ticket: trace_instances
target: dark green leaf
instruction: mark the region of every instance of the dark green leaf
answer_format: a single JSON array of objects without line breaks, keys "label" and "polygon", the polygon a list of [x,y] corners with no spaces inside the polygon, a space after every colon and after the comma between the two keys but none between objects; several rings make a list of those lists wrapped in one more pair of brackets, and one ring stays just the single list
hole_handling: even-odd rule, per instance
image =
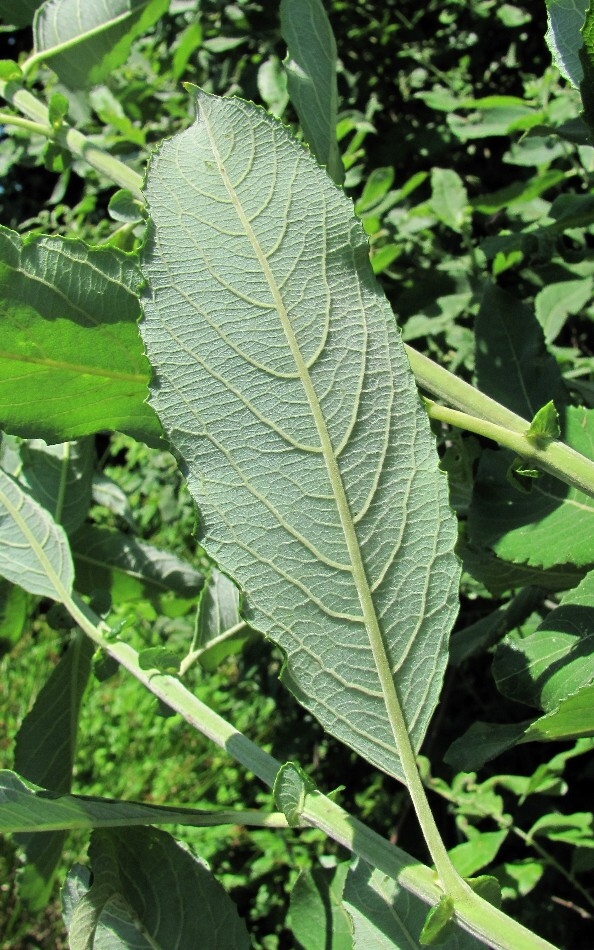
[{"label": "dark green leaf", "polygon": [[[69,792],[71,786],[78,727],[78,719],[83,695],[89,678],[94,647],[91,641],[79,632],[74,638],[63,656],[40,691],[31,710],[25,718],[17,735],[14,761],[16,770],[29,781],[57,793]],[[60,861],[66,835],[60,830],[41,834],[19,834],[16,839],[26,852],[27,863],[22,875],[20,893],[31,909],[39,910],[47,904],[51,890],[54,876]]]},{"label": "dark green leaf", "polygon": [[344,169],[338,148],[336,133],[337,116],[336,45],[331,26],[321,0],[281,0],[281,33],[288,46],[288,54],[284,64],[287,75],[289,96],[298,114],[305,138],[320,164],[326,167],[331,178],[339,185],[344,181]]},{"label": "dark green leaf", "polygon": [[245,926],[228,896],[206,867],[166,833],[156,829],[130,827],[125,829],[98,830],[93,833],[89,853],[93,876],[90,890],[72,907],[69,928],[70,950],[89,950],[93,947],[94,935],[106,915],[113,912],[113,902],[124,908],[126,916],[135,921],[148,938],[151,950],[170,950],[174,947],[216,950],[248,950],[250,942]]}]

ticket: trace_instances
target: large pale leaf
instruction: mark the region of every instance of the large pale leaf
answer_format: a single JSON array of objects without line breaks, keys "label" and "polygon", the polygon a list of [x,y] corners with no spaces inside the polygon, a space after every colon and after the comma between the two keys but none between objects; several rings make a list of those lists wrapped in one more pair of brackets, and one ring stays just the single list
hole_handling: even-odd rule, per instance
[{"label": "large pale leaf", "polygon": [[144,33],[167,9],[170,0],[99,0],[92,2],[85,0],[47,0],[37,11],[34,21],[34,35],[35,53],[48,62],[66,85],[75,88],[95,84],[124,62],[135,37]]},{"label": "large pale leaf", "polygon": [[289,46],[284,66],[286,71],[288,91],[292,102],[298,114],[306,139],[320,163],[326,167],[331,178],[339,185],[344,181],[344,169],[338,148],[336,133],[338,95],[336,77],[337,56],[335,39],[325,10],[321,0],[280,0],[281,34]]},{"label": "large pale leaf", "polygon": [[246,592],[248,622],[274,639],[287,654],[284,679],[325,728],[387,772],[402,775],[376,664],[393,676],[414,745],[419,746],[440,692],[450,627],[455,615],[458,566],[453,551],[457,528],[447,502],[447,485],[438,468],[433,439],[387,302],[372,275],[365,236],[348,200],[286,129],[249,103],[212,97],[197,90],[198,118],[190,128],[162,145],[152,160],[146,187],[152,219],[143,267],[147,280],[143,334],[156,379],[151,399],[187,469],[189,488],[199,503],[206,546]]},{"label": "large pale leaf", "polygon": [[106,429],[117,429],[156,444],[160,430],[155,414],[145,402],[150,369],[143,353],[137,327],[138,311],[137,287],[139,276],[133,259],[109,248],[89,249],[82,242],[46,237],[23,241],[17,233],[0,227],[0,318],[3,324],[0,345],[0,428],[23,437],[43,438],[50,442],[60,442]]},{"label": "large pale leaf", "polygon": [[68,541],[63,529],[55,523],[48,512],[28,495],[17,482],[0,469],[0,575],[33,594],[61,601],[63,592],[71,593],[74,572]]},{"label": "large pale leaf", "polygon": [[[404,890],[394,879],[377,870],[373,870],[359,859],[346,877],[343,900],[353,922],[355,946],[356,950],[371,948],[375,950],[411,950],[420,946],[419,937],[427,916],[428,908],[420,899]],[[459,928],[452,928],[452,933],[446,933],[438,945],[445,950],[479,950],[485,944]]]},{"label": "large pale leaf", "polygon": [[148,945],[155,950],[170,950],[174,948],[207,948],[211,950],[248,950],[250,942],[244,923],[230,899],[207,867],[183,848],[168,834],[157,829],[137,827],[94,831],[89,850],[93,873],[91,888],[70,910],[69,929],[69,945],[72,950],[93,950],[96,931],[116,909],[124,910],[127,918],[133,920],[148,939]]}]

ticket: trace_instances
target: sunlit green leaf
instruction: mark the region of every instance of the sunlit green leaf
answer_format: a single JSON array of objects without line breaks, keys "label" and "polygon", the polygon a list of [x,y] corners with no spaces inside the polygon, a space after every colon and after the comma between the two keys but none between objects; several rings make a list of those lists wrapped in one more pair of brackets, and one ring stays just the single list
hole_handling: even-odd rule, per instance
[{"label": "sunlit green leaf", "polygon": [[[139,313],[137,291],[139,276],[133,259],[108,248],[89,249],[82,242],[46,237],[28,240],[7,229],[0,228],[0,313],[3,329],[0,345],[0,424],[4,430],[21,436],[60,442],[106,429],[118,429],[155,444],[161,430],[154,414],[145,401],[148,390],[149,368],[136,327]],[[43,412],[38,400],[43,393]]]}]

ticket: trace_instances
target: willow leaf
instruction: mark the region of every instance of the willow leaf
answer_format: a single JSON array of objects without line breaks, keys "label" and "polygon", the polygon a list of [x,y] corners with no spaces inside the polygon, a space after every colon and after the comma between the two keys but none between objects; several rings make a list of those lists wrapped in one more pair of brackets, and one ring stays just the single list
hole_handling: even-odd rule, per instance
[{"label": "willow leaf", "polygon": [[0,469],[0,575],[25,589],[29,593],[54,599],[59,601],[71,591],[74,572],[68,541],[63,528],[55,523],[50,514],[27,494],[17,482]]},{"label": "willow leaf", "polygon": [[282,678],[325,728],[382,769],[403,778],[391,720],[401,714],[417,748],[439,696],[446,658],[448,632],[455,616],[458,567],[453,551],[456,531],[427,419],[420,403],[389,305],[372,276],[365,236],[349,201],[283,126],[249,103],[209,96],[196,89],[198,117],[189,129],[163,144],[153,158],[146,183],[152,221],[144,253],[145,315],[141,330],[155,374],[151,400],[187,470],[189,487],[200,506],[205,546],[242,587],[247,599],[246,619],[280,645],[287,658]]}]

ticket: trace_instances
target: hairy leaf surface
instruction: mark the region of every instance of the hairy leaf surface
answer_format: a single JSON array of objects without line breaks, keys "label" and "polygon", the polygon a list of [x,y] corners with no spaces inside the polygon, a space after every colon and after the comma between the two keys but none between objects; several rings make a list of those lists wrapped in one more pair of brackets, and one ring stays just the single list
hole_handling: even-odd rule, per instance
[{"label": "hairy leaf surface", "polygon": [[246,592],[248,621],[275,640],[286,653],[285,681],[327,729],[384,770],[402,776],[377,669],[394,678],[408,728],[417,747],[439,696],[459,572],[453,549],[456,531],[430,430],[387,302],[372,275],[365,236],[348,200],[284,127],[250,104],[196,93],[199,115],[193,126],[160,147],[150,166],[147,191],[152,217],[143,266],[148,282],[142,333],[156,374],[151,400],[186,466],[189,488],[199,503],[206,547]]}]

